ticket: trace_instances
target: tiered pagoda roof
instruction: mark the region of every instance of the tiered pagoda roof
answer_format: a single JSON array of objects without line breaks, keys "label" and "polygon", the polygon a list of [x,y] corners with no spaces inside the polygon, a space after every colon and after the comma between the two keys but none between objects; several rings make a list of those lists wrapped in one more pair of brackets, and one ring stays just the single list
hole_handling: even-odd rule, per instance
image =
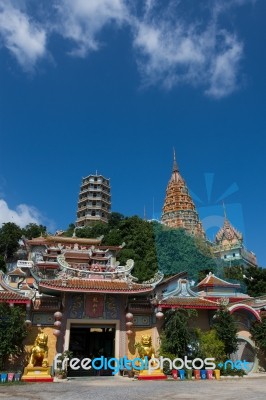
[{"label": "tiered pagoda roof", "polygon": [[215,242],[216,240],[216,244],[242,244],[243,240],[243,235],[231,225],[230,221],[226,218],[225,217],[223,226],[220,229],[216,235]]},{"label": "tiered pagoda roof", "polygon": [[166,225],[170,227],[177,228],[184,228],[187,232],[191,234],[200,236],[205,238],[205,233],[204,231],[193,201],[189,193],[187,185],[182,177],[179,172],[174,152],[174,160],[172,174],[169,182],[167,187],[166,194],[161,221]]}]

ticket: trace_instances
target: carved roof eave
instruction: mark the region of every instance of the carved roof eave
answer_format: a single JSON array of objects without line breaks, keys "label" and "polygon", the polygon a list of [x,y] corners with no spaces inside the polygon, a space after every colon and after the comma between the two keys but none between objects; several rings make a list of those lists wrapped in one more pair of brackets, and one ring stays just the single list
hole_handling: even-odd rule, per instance
[{"label": "carved roof eave", "polygon": [[10,286],[5,279],[6,275],[1,271],[0,272],[0,293],[3,292],[9,292],[10,294],[14,294],[15,298],[19,296],[21,301],[25,299],[25,302],[31,301],[35,294],[36,293],[32,291],[31,296],[30,294],[26,295],[26,294],[20,291],[20,289],[17,289]]},{"label": "carved roof eave", "polygon": [[149,280],[143,282],[143,284],[149,284],[153,286],[153,288],[154,288],[161,283],[164,278],[164,274],[162,272],[158,271],[154,276],[154,277]]},{"label": "carved roof eave", "polygon": [[178,273],[177,273],[171,276],[165,277],[164,277],[162,281],[161,281],[156,285],[160,286],[165,285],[170,282],[174,280],[179,279],[181,278],[186,279],[188,274],[187,271],[183,271]]},{"label": "carved roof eave", "polygon": [[174,297],[182,298],[191,297],[201,297],[191,289],[190,290],[190,286],[188,280],[184,279],[179,279],[177,283],[177,286],[173,290],[163,293],[163,300]]},{"label": "carved roof eave", "polygon": [[121,275],[125,277],[130,275],[130,273],[134,267],[134,261],[130,259],[127,262],[125,266],[116,266],[116,270],[111,271],[105,270],[107,271],[94,271],[72,268],[65,259],[63,254],[59,254],[61,255],[57,256],[57,261],[59,265],[61,271],[68,273],[74,274],[78,274],[79,273],[83,275],[87,275],[89,278],[89,275],[96,275],[107,277],[117,276],[121,276]]}]

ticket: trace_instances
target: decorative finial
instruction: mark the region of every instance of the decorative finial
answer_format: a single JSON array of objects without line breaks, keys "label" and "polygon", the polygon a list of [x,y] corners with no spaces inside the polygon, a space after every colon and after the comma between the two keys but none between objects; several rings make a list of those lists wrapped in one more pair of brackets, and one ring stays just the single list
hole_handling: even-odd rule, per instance
[{"label": "decorative finial", "polygon": [[173,172],[178,172],[178,169],[176,159],[176,154],[174,146],[173,149]]}]

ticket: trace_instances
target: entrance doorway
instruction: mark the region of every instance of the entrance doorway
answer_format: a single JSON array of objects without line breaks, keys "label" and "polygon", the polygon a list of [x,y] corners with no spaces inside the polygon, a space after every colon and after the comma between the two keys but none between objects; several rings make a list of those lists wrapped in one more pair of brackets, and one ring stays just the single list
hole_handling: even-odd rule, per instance
[{"label": "entrance doorway", "polygon": [[[102,356],[108,359],[115,356],[115,325],[71,325],[70,332],[69,350],[73,353],[73,356],[81,360],[84,358],[90,358],[91,360]],[[112,370],[102,370],[98,371],[93,369],[85,370],[81,369],[77,370],[69,370],[68,375],[71,376],[80,376],[103,375],[112,375]]]}]

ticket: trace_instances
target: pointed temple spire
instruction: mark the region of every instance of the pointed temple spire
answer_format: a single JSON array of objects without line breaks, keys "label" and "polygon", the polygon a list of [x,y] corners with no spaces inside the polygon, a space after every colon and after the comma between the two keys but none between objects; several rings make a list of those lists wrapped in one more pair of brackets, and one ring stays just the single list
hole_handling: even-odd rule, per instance
[{"label": "pointed temple spire", "polygon": [[205,233],[200,220],[193,201],[189,193],[188,188],[184,180],[180,174],[177,165],[175,151],[174,149],[174,160],[172,174],[169,182],[167,187],[165,200],[161,219],[162,223],[170,227],[177,228],[181,228],[185,229],[188,233],[199,236],[205,237]]},{"label": "pointed temple spire", "polygon": [[176,172],[178,172],[178,168],[176,160],[176,154],[174,146],[173,148],[173,173]]},{"label": "pointed temple spire", "polygon": [[223,205],[224,215],[224,219],[227,220],[227,218],[226,209],[225,204],[223,200]]}]

